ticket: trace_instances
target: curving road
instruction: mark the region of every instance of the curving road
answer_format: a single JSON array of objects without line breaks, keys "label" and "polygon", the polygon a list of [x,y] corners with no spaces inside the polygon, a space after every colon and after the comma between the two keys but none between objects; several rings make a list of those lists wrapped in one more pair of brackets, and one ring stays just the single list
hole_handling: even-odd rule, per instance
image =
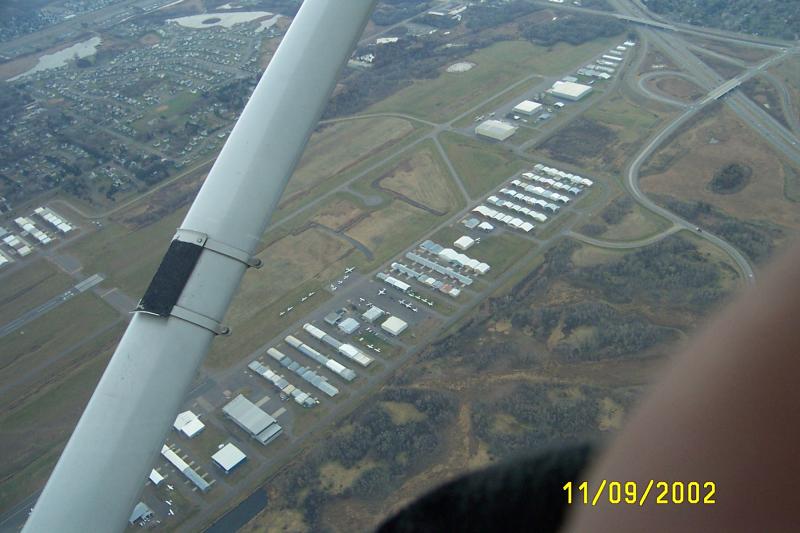
[{"label": "curving road", "polygon": [[684,228],[678,225],[674,225],[667,230],[646,238],[634,241],[610,241],[597,239],[578,233],[571,231],[567,231],[565,235],[574,239],[590,245],[602,248],[621,250],[633,249],[645,247],[656,243],[671,235],[683,230]]}]

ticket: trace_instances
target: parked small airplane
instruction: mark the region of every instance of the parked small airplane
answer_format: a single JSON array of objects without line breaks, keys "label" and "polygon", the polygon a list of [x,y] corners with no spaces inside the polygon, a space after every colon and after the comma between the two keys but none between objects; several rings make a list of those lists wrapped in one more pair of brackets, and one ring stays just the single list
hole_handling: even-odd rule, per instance
[{"label": "parked small airplane", "polygon": [[353,267],[349,267],[345,269],[345,274],[348,274],[354,271],[356,269]]},{"label": "parked small airplane", "polygon": [[385,295],[386,293],[386,289],[381,289],[378,291],[378,295]]}]

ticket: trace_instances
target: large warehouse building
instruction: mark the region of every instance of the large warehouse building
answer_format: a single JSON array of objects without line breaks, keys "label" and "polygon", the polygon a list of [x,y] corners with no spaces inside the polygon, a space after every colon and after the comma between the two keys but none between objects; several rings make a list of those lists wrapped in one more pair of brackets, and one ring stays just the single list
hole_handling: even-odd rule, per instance
[{"label": "large warehouse building", "polygon": [[487,120],[476,127],[475,132],[478,135],[500,141],[504,141],[513,135],[517,131],[516,127],[508,123],[497,120]]},{"label": "large warehouse building", "polygon": [[514,112],[530,116],[534,115],[538,113],[542,110],[542,104],[534,101],[528,100],[524,100],[514,107],[513,110]]},{"label": "large warehouse building", "polygon": [[282,432],[282,428],[273,417],[269,415],[256,405],[240,394],[223,407],[223,412],[240,427],[246,431],[255,439],[265,445],[272,441]]},{"label": "large warehouse building", "polygon": [[552,87],[548,92],[554,96],[574,101],[580,100],[592,91],[592,87],[587,85],[572,82],[556,81]]}]

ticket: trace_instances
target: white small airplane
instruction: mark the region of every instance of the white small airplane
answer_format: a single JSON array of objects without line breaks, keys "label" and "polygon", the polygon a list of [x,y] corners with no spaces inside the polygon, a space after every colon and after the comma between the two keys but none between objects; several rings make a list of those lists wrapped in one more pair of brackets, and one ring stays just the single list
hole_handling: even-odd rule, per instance
[{"label": "white small airplane", "polygon": [[399,300],[399,304],[404,305],[406,305],[406,301],[404,299],[400,299],[402,300]]},{"label": "white small airplane", "polygon": [[166,485],[168,489],[172,491],[173,489],[174,491],[174,487],[172,485],[168,484]]},{"label": "white small airplane", "polygon": [[338,289],[338,287],[334,285],[331,285],[331,291],[334,292]]},{"label": "white small airplane", "polygon": [[354,271],[355,269],[355,267],[349,267],[345,269],[345,274],[348,274]]},{"label": "white small airplane", "polygon": [[381,351],[380,348],[374,348],[374,351],[378,353],[382,352]]},{"label": "white small airplane", "polygon": [[287,308],[286,311],[287,313],[293,310],[294,308],[295,307],[291,306]]},{"label": "white small airplane", "polygon": [[338,280],[336,281],[337,285],[342,285],[343,281],[344,280]]},{"label": "white small airplane", "polygon": [[345,274],[342,279],[345,280],[346,280],[350,277],[349,274]]},{"label": "white small airplane", "polygon": [[385,295],[386,293],[386,289],[381,289],[378,291],[378,295]]},{"label": "white small airplane", "polygon": [[363,297],[359,297],[359,301],[361,302],[365,302],[366,301]]},{"label": "white small airplane", "polygon": [[165,500],[165,503],[170,506],[172,506],[172,501],[170,500]]},{"label": "white small airplane", "polygon": [[418,308],[417,307],[413,307],[412,309],[411,307],[412,312],[416,312],[414,313],[418,312]]},{"label": "white small airplane", "polygon": [[283,311],[279,313],[279,317],[283,317],[286,313],[286,311]]},{"label": "white small airplane", "polygon": [[315,295],[316,293],[316,291],[312,291],[308,293],[307,297],[311,297]]},{"label": "white small airplane", "polygon": [[174,516],[175,514],[174,512],[170,507],[169,512],[169,516]]},{"label": "white small airplane", "polygon": [[305,296],[301,298],[301,302],[305,302],[308,298],[309,297]]}]

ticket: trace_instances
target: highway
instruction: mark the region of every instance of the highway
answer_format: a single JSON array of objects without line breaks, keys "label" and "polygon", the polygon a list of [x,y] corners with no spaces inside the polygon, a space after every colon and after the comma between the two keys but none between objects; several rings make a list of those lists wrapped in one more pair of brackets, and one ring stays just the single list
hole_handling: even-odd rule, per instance
[{"label": "highway", "polygon": [[[640,205],[705,239],[726,252],[735,262],[747,282],[753,284],[755,276],[753,268],[747,258],[735,247],[723,239],[696,226],[650,200],[639,188],[639,174],[642,164],[676,131],[691,118],[713,102],[723,99],[728,106],[776,149],[796,164],[800,165],[800,154],[797,137],[776,121],[737,89],[741,84],[784,60],[790,54],[797,53],[797,48],[783,48],[779,53],[756,66],[749,68],[731,80],[724,80],[689,50],[690,46],[678,35],[671,33],[667,39],[662,32],[648,27],[641,30],[643,36],[672,58],[676,64],[680,65],[693,81],[708,91],[707,96],[695,104],[691,105],[679,116],[652,137],[627,167],[625,174],[625,186]],[[617,0],[613,3],[619,10],[641,18],[647,16],[638,4]],[[650,97],[650,91],[642,91]],[[639,88],[644,89],[640,79]],[[746,39],[738,44],[747,44]]]}]

